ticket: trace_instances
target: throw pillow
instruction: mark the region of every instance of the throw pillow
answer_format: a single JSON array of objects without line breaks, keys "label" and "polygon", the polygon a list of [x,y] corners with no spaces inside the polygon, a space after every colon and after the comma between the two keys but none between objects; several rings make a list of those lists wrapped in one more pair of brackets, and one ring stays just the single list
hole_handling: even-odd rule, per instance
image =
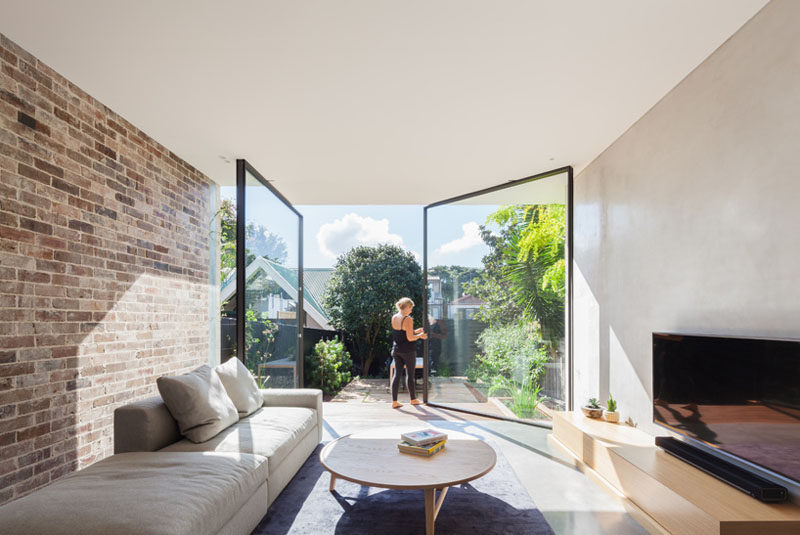
[{"label": "throw pillow", "polygon": [[223,385],[216,372],[206,364],[189,373],[177,376],[165,376],[157,379],[157,385],[162,398],[169,411],[178,423],[180,432],[194,443],[205,442],[238,421],[238,413],[235,406],[227,394]]},{"label": "throw pillow", "polygon": [[237,409],[240,417],[244,417],[258,410],[263,404],[263,397],[252,374],[244,364],[237,358],[233,357],[222,364],[218,365],[215,369],[230,398]]}]

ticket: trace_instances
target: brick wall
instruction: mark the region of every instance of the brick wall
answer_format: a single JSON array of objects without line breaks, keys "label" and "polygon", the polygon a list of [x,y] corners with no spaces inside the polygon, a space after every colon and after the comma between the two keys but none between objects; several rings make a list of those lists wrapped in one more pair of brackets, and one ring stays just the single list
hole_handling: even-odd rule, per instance
[{"label": "brick wall", "polygon": [[185,371],[208,361],[209,180],[177,156],[0,34],[0,503],[14,499],[113,452],[113,409],[121,404],[156,393],[155,380],[160,375]]}]

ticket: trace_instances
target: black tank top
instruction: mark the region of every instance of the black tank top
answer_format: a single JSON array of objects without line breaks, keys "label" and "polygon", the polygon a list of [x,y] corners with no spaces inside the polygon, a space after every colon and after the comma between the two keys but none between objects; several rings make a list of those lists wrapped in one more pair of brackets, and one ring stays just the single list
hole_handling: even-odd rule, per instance
[{"label": "black tank top", "polygon": [[410,316],[402,316],[401,323],[401,329],[399,330],[393,328],[393,343],[392,354],[403,354],[414,353],[416,350],[415,341],[408,341],[406,332],[402,329],[405,319]]}]

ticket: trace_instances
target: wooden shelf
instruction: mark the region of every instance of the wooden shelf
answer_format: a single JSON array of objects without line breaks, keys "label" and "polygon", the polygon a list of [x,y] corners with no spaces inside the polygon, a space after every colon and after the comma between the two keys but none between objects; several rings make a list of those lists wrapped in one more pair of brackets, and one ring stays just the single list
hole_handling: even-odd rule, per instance
[{"label": "wooden shelf", "polygon": [[559,412],[554,415],[552,440],[573,455],[581,468],[595,476],[630,503],[636,511],[647,516],[645,526],[652,531],[680,534],[716,534],[725,535],[766,534],[787,535],[800,533],[800,507],[793,504],[767,504],[760,502],[663,451],[654,445],[654,437],[633,427],[586,418],[581,412]]}]

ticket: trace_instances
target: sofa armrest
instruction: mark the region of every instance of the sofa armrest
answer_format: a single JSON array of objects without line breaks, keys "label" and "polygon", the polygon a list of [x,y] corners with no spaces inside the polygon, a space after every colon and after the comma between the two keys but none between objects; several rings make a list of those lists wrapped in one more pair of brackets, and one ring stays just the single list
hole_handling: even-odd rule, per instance
[{"label": "sofa armrest", "polygon": [[323,416],[322,391],[318,389],[285,389],[278,388],[274,389],[260,389],[264,400],[264,406],[295,407],[301,407],[313,409],[317,412],[318,441],[321,441],[322,436]]},{"label": "sofa armrest", "polygon": [[118,407],[114,412],[114,454],[119,453],[143,451],[155,451],[165,447],[181,439],[178,425],[168,410],[161,397],[156,396]]}]

